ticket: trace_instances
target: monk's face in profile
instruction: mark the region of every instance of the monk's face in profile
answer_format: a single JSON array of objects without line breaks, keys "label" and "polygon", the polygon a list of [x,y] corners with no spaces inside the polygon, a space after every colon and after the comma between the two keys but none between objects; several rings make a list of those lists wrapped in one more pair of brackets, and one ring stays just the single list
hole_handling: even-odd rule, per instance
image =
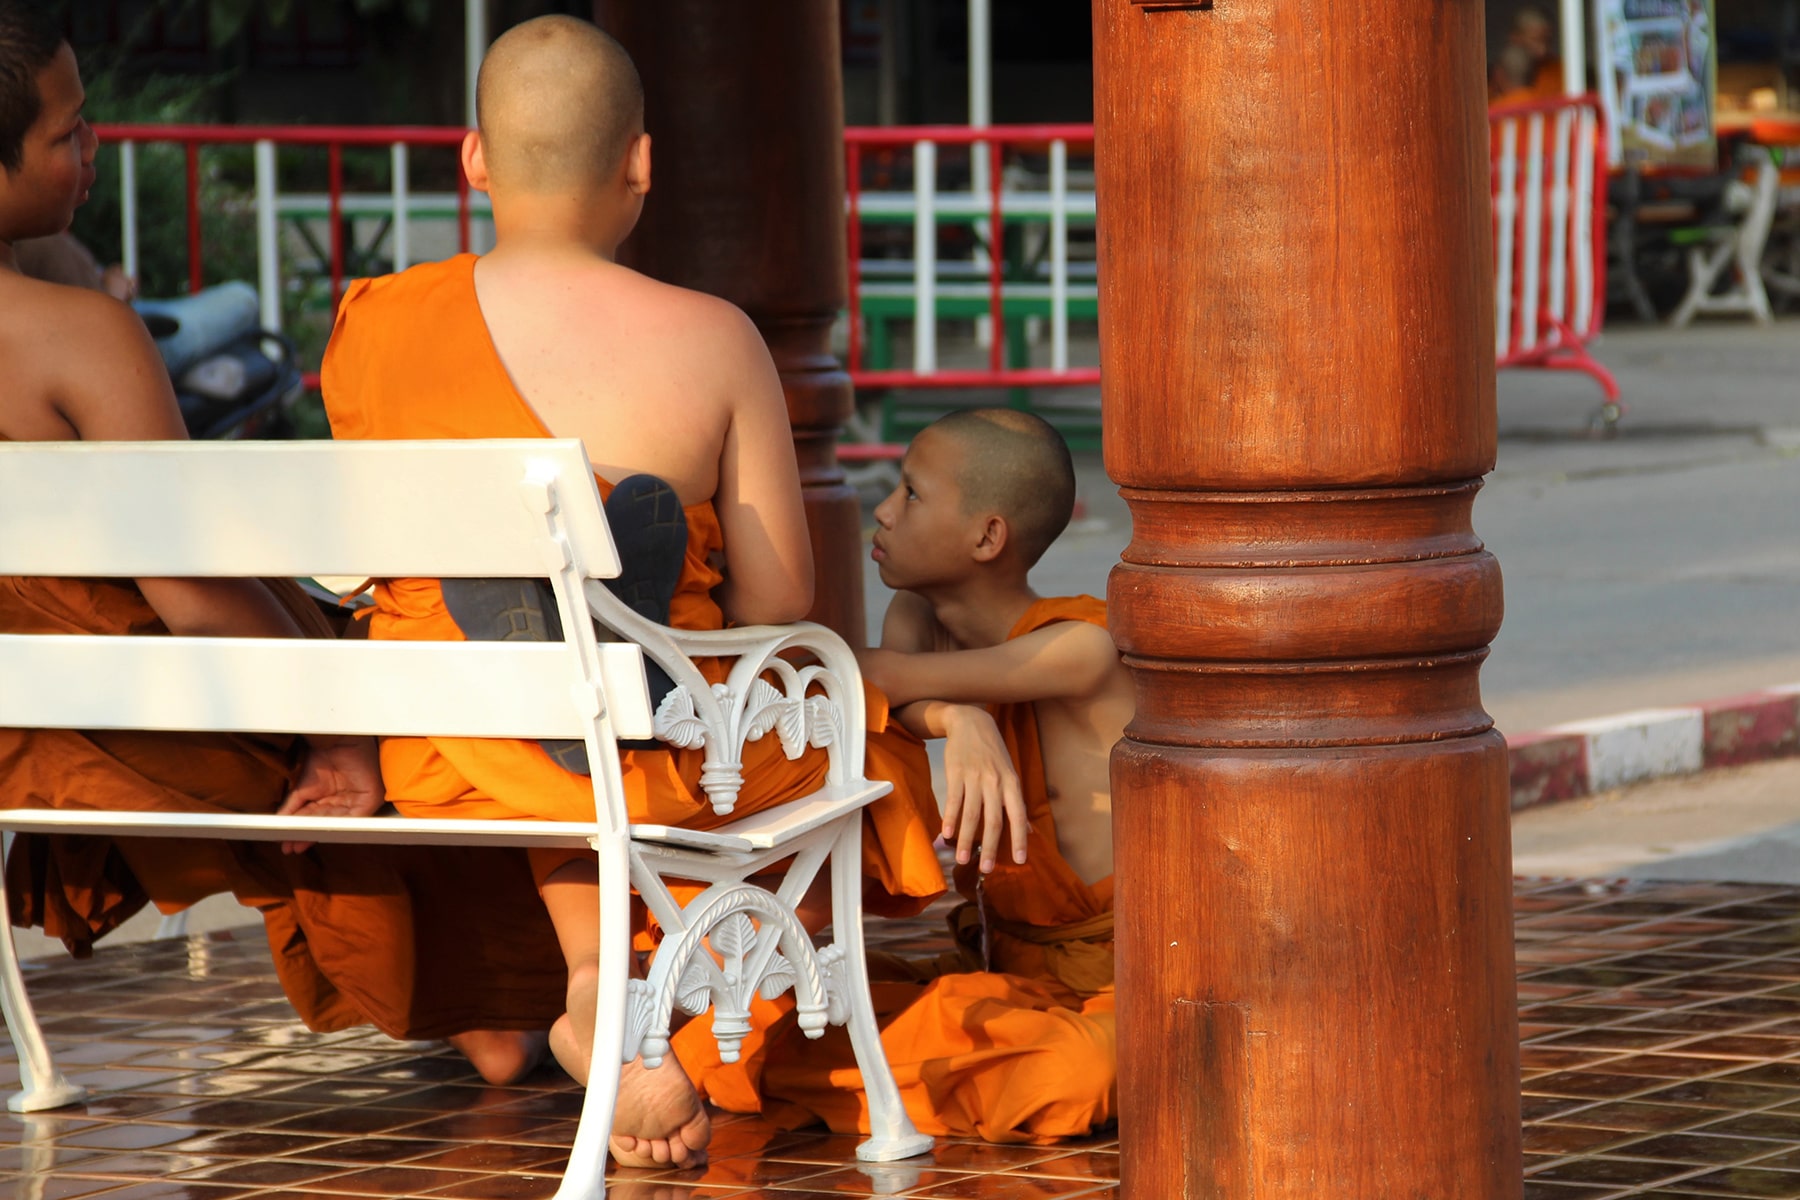
[{"label": "monk's face in profile", "polygon": [[12,171],[0,165],[0,242],[58,234],[69,227],[77,207],[86,200],[95,178],[93,161],[98,142],[82,113],[85,95],[72,49],[65,43],[35,77],[41,106],[37,118],[22,139],[20,166]]},{"label": "monk's face in profile", "polygon": [[915,438],[902,463],[902,478],[897,488],[875,509],[876,530],[872,554],[884,584],[897,590],[916,590],[959,582],[980,562],[983,533],[992,514],[970,512],[962,480],[968,466],[969,449],[954,437],[928,428]]}]

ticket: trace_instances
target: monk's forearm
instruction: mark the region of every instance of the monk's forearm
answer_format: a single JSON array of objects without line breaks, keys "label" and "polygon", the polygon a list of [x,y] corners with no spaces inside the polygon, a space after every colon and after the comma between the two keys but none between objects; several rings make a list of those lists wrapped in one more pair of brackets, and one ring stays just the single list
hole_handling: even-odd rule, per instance
[{"label": "monk's forearm", "polygon": [[986,711],[976,706],[956,704],[935,700],[923,700],[910,703],[891,711],[891,716],[916,736],[926,739],[949,737],[961,720],[988,717]]},{"label": "monk's forearm", "polygon": [[141,591],[171,633],[180,636],[215,637],[287,638],[304,636],[299,625],[264,584],[254,579],[189,579],[145,578],[137,581]]}]

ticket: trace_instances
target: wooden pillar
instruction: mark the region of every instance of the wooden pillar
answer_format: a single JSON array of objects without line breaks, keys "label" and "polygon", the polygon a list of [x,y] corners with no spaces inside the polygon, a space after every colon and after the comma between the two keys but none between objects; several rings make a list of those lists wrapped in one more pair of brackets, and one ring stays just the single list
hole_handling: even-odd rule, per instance
[{"label": "wooden pillar", "polygon": [[594,19],[627,46],[646,85],[647,127],[652,135],[653,189],[638,229],[622,249],[622,260],[656,278],[727,298],[749,313],[764,335],[783,380],[811,525],[818,583],[813,616],[859,646],[865,643],[859,502],[835,457],[835,439],[854,409],[851,382],[829,347],[830,328],[846,302],[843,112],[837,0],[784,0],[777,14],[764,4],[721,4],[714,0],[596,0]]},{"label": "wooden pillar", "polygon": [[1470,504],[1495,455],[1493,311],[1480,1],[1216,0],[1211,4],[1094,0],[1106,464],[1134,512],[1134,538],[1110,581],[1112,628],[1138,680],[1138,714],[1113,759],[1118,905],[1121,1166],[1126,1200],[1375,1200],[1520,1197],[1519,1113],[1505,748],[1480,705],[1477,671],[1501,619],[1500,569],[1471,531]]}]

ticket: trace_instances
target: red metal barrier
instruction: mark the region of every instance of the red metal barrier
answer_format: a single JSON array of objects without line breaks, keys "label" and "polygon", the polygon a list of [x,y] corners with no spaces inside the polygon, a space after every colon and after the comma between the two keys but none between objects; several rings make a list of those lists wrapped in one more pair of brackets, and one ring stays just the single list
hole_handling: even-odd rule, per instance
[{"label": "red metal barrier", "polygon": [[1605,311],[1607,162],[1599,100],[1587,97],[1504,106],[1490,111],[1491,178],[1496,262],[1496,353],[1498,366],[1577,370],[1593,376],[1606,395],[1601,417],[1610,425],[1622,412],[1619,386],[1609,370],[1590,355],[1587,345],[1601,332]]},{"label": "red metal barrier", "polygon": [[[1007,218],[1004,202],[1004,168],[1007,151],[1042,150],[1056,142],[1091,148],[1094,128],[1087,124],[1049,124],[972,128],[964,126],[852,127],[845,130],[846,154],[849,333],[847,367],[858,388],[973,388],[1090,385],[1099,382],[1098,367],[1054,368],[1009,367],[1004,360],[1004,339],[1000,320],[995,319],[986,369],[871,369],[865,364],[863,252],[865,150],[872,148],[912,149],[924,143],[936,146],[969,146],[973,155],[985,149],[988,166],[986,218],[989,228],[987,261],[988,314],[996,319],[1004,312],[1005,268],[1002,231]],[[936,317],[914,309],[913,324]],[[1062,203],[1062,198],[1052,196],[1051,203]]]}]

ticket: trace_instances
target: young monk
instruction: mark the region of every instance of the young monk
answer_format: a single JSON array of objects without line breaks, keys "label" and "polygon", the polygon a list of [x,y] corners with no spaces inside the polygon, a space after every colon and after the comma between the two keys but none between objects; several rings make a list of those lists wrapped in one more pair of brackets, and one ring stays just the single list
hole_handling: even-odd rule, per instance
[{"label": "young monk", "polygon": [[[538,991],[561,974],[560,956],[534,896],[523,855],[339,846],[286,856],[270,843],[23,836],[9,857],[7,883],[15,921],[41,925],[78,955],[152,899],[167,912],[226,890],[262,912],[283,987],[308,1025],[326,1032],[369,1021],[396,1038],[451,1037],[491,1082],[511,1081],[536,1061],[551,1019]],[[73,53],[43,9],[17,0],[0,2],[0,441],[185,440],[185,431],[163,363],[137,315],[105,292],[30,279],[19,273],[14,244],[63,232],[94,181],[95,139],[82,115],[83,90]],[[373,811],[382,801],[373,740],[0,728],[0,806],[333,814]],[[290,581],[0,578],[0,632],[330,637],[330,625]],[[478,870],[494,879],[492,891],[473,897],[463,881]]]},{"label": "young monk", "polygon": [[[616,485],[653,475],[673,495],[658,527],[686,526],[671,587],[656,618],[689,630],[798,620],[812,605],[812,566],[791,434],[779,379],[760,335],[744,314],[723,300],[653,281],[614,261],[651,188],[651,152],[638,73],[618,43],[587,22],[555,15],[517,25],[492,44],[478,78],[478,127],[462,147],[469,182],[492,197],[496,248],[350,287],[325,358],[322,390],[337,438],[580,437],[613,513]],[[583,761],[536,742],[450,738],[385,739],[380,753],[388,797],[407,815],[592,821],[595,802]],[[877,911],[915,912],[944,887],[931,846],[937,816],[922,744],[899,728],[884,732],[885,705],[871,707],[867,773],[897,786],[865,814],[865,866]],[[805,795],[823,783],[827,757],[817,749],[790,763],[772,736],[745,747],[744,786],[732,816],[715,816],[699,785],[701,752],[633,748],[621,756],[630,819],[706,828]],[[590,852],[534,852],[532,865],[567,959],[566,1015],[552,1031],[552,1052],[583,1083],[591,1065],[599,948],[596,861]],[[632,1063],[622,1076],[611,1151],[623,1166],[697,1162],[711,1135],[707,1115],[688,1079],[671,1063],[653,1071]],[[449,640],[491,635],[498,616],[481,617],[479,593],[434,579],[379,580],[371,638]],[[629,570],[644,529],[615,528]],[[513,590],[514,609],[533,610],[529,591]],[[722,682],[726,665],[707,661],[701,671]]]},{"label": "young monk", "polygon": [[[1135,709],[1131,683],[1106,630],[1104,604],[1090,597],[1042,598],[1031,589],[1027,573],[1070,520],[1074,475],[1062,438],[1038,417],[1007,409],[954,413],[926,428],[909,447],[898,488],[877,509],[873,554],[884,582],[898,590],[885,618],[882,648],[863,655],[864,671],[900,708],[899,719],[924,736],[945,738],[947,789],[942,836],[956,847],[956,886],[966,901],[949,919],[957,950],[931,963],[884,963],[896,980],[874,986],[885,1048],[910,1115],[922,1131],[1010,1142],[1080,1136],[1113,1119],[1116,1106],[1109,754]],[[758,1015],[763,1041],[747,1041],[739,1063],[721,1064],[703,1019],[677,1035],[675,1050],[714,1103],[734,1111],[759,1111],[790,1125],[823,1118],[836,1132],[868,1131],[868,1111],[848,1039],[834,1029],[822,1044],[802,1039],[785,1005],[766,1004]]]}]

